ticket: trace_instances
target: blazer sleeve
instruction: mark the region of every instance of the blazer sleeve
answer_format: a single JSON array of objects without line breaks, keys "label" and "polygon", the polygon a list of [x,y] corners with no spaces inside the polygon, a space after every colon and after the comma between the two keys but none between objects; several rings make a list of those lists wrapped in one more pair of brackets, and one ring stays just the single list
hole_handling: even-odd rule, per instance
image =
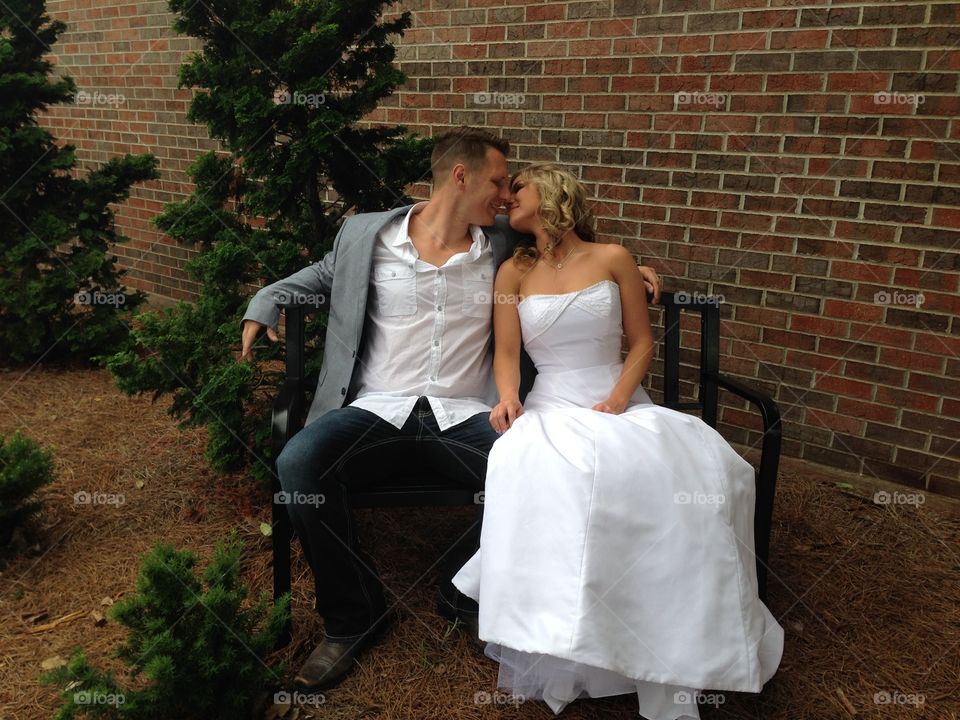
[{"label": "blazer sleeve", "polygon": [[300,297],[322,295],[329,299],[333,282],[336,259],[342,237],[350,217],[342,224],[334,242],[333,249],[319,261],[285,278],[261,288],[250,301],[241,322],[252,320],[277,330],[281,307]]}]

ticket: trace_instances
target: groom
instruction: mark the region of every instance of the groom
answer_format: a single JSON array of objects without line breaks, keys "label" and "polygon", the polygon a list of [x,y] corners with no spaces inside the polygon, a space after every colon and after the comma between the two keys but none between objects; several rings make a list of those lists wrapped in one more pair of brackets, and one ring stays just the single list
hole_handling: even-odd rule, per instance
[{"label": "groom", "polygon": [[[434,188],[428,201],[390,211],[351,216],[343,223],[330,252],[318,262],[257,292],[243,317],[242,357],[250,357],[257,334],[266,327],[268,337],[275,342],[282,298],[297,294],[324,294],[331,298],[323,364],[305,427],[289,441],[277,461],[280,484],[290,500],[324,495],[324,503],[287,503],[288,511],[314,576],[318,611],[325,619],[325,636],[295,677],[300,687],[316,689],[334,686],[350,671],[361,651],[374,643],[390,620],[382,584],[368,556],[361,550],[349,505],[347,484],[357,481],[355,469],[374,453],[380,466],[410,465],[410,458],[423,473],[437,473],[476,491],[483,490],[487,456],[497,435],[487,419],[497,396],[491,370],[491,306],[494,274],[520,238],[497,213],[510,197],[506,141],[481,129],[461,128],[440,136],[430,159]],[[477,605],[454,589],[450,579],[479,547],[479,524],[445,555],[438,605],[440,614],[476,630]],[[657,293],[657,277],[650,268],[640,270]]]}]

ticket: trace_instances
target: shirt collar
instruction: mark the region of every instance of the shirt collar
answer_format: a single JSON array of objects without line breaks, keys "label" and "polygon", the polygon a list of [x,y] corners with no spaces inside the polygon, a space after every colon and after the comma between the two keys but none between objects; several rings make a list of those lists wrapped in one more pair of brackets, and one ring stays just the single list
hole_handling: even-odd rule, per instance
[{"label": "shirt collar", "polygon": [[[409,246],[409,250],[414,251],[415,249],[408,233],[410,219],[414,213],[418,213],[426,207],[428,201],[422,201],[412,206],[409,211],[402,219],[393,238],[389,240],[389,244],[395,247]],[[466,254],[468,260],[475,260],[485,250],[489,240],[480,227],[475,225],[469,225],[468,230],[473,242]]]}]

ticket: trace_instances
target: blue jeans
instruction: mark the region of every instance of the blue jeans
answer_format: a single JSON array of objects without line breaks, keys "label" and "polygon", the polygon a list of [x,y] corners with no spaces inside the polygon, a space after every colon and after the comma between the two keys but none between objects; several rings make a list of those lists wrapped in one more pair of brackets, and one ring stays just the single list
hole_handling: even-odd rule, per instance
[{"label": "blue jeans", "polygon": [[[367,475],[363,465],[375,457],[378,468],[408,467],[420,475],[439,475],[476,492],[483,490],[488,454],[497,435],[488,422],[489,413],[480,413],[442,432],[425,399],[421,399],[400,430],[368,411],[350,406],[330,411],[295,434],[276,460],[280,483],[287,496],[287,509],[314,576],[318,611],[324,618],[327,637],[340,641],[356,640],[372,629],[386,611],[382,582],[369,558],[360,547],[349,502],[349,490],[362,485]],[[456,593],[449,579],[479,547],[479,517],[469,533],[443,556],[441,597]]]}]

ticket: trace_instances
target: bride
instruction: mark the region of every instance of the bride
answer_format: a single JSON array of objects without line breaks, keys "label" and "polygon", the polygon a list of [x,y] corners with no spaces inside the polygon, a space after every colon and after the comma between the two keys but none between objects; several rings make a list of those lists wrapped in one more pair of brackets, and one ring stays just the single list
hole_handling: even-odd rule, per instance
[{"label": "bride", "polygon": [[[509,225],[536,238],[535,247],[520,248],[497,272],[494,303],[495,375],[500,401],[491,412],[490,423],[501,434],[489,455],[480,551],[458,572],[453,584],[479,602],[479,630],[488,655],[500,663],[498,685],[518,697],[541,698],[558,714],[573,699],[637,692],[640,714],[652,720],[697,718],[702,689],[758,692],[780,664],[784,631],[758,597],[753,538],[754,469],[701,419],[654,405],[640,385],[650,363],[654,346],[643,284],[631,254],[620,245],[596,243],[584,188],[569,172],[550,164],[530,165],[513,180]],[[523,405],[519,398],[521,340],[539,373]],[[630,349],[624,362],[620,348],[624,333]]]}]

